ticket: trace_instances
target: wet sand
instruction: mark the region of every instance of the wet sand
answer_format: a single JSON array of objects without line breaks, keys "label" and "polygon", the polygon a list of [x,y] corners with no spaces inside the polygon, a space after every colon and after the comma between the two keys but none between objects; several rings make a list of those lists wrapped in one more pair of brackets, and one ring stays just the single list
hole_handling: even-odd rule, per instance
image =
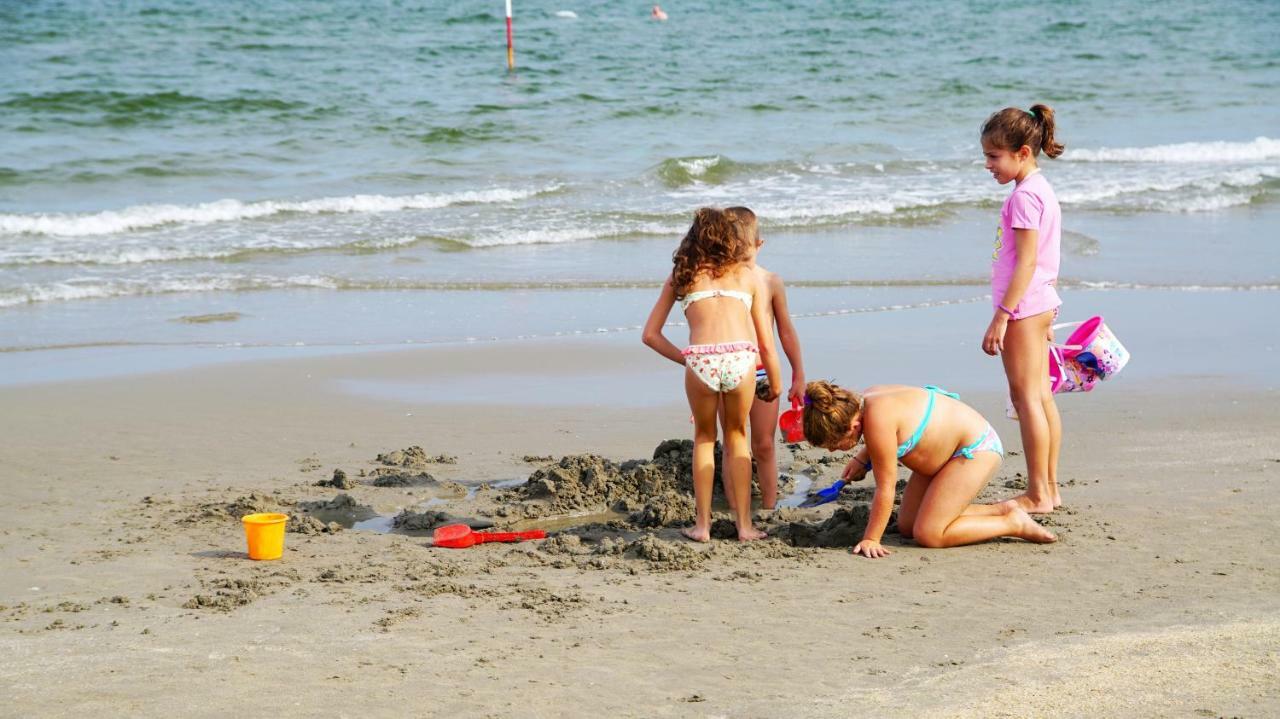
[{"label": "wet sand", "polygon": [[[1280,449],[1277,387],[1192,367],[1120,377],[1086,397],[1064,398],[1063,509],[1044,520],[1062,541],[1044,547],[1011,540],[949,550],[926,550],[887,534],[893,556],[872,562],[814,541],[806,529],[854,524],[866,491],[848,490],[838,503],[769,517],[769,541],[696,546],[679,540],[680,470],[656,465],[655,447],[690,431],[679,393],[624,401],[461,403],[451,396],[374,397],[351,391],[351,382],[471,381],[505,371],[511,348],[491,345],[218,366],[165,374],[0,389],[0,460],[5,506],[0,536],[0,681],[11,715],[221,715],[265,702],[285,716],[708,716],[1264,716],[1280,712],[1280,523]],[[668,373],[637,345],[583,341],[520,345],[521,372],[553,385],[589,368]],[[436,550],[422,534],[441,512],[506,528],[580,513],[593,520],[603,508],[613,519],[585,527],[561,522],[549,541]],[[247,561],[238,514],[264,508],[296,516],[281,562]],[[339,498],[387,518],[410,508],[418,532],[343,529],[302,512]],[[784,473],[807,472],[822,487],[840,470],[802,447],[782,451]],[[1011,450],[1020,450],[1015,424],[1000,418],[1001,393],[967,391],[965,398],[992,418]],[[1019,491],[1021,455],[1009,457],[984,497],[1001,498]],[[669,500],[646,508],[651,493]]]}]

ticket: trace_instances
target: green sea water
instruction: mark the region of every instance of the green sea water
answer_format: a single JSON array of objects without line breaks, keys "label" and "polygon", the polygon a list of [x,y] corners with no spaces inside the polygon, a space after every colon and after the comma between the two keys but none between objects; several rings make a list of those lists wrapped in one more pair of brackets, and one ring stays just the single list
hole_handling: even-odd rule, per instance
[{"label": "green sea water", "polygon": [[[813,313],[973,300],[984,291],[990,227],[1005,193],[981,168],[976,130],[989,113],[1007,105],[1052,104],[1068,153],[1044,164],[1066,215],[1064,278],[1075,286],[1218,287],[1271,291],[1280,280],[1280,257],[1272,246],[1280,183],[1280,4],[1272,2],[884,2],[689,1],[667,6],[669,21],[651,21],[646,3],[515,1],[516,72],[506,71],[502,2],[46,2],[0,3],[0,345],[9,350],[102,343],[355,344],[574,333],[627,327],[668,266],[670,248],[699,204],[749,204],[763,219],[770,262],[800,289],[798,302]],[[173,322],[175,318],[224,313],[240,318],[228,323]],[[387,322],[324,321],[366,312]],[[517,323],[509,306],[544,308]],[[866,297],[829,287],[879,287]],[[403,332],[421,312],[438,319]]]}]

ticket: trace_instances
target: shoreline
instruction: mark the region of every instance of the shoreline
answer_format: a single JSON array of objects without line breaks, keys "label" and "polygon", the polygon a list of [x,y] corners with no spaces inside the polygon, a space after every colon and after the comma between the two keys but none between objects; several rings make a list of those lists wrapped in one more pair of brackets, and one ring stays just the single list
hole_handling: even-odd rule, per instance
[{"label": "shoreline", "polygon": [[[615,348],[618,365],[592,369],[599,377],[596,391],[608,384],[603,376],[638,368],[646,385],[641,392],[628,391],[626,385],[613,385],[627,402],[633,394],[649,395],[661,384],[678,384],[678,378],[653,376],[653,354],[640,345],[638,324],[618,324],[617,317],[641,317],[652,297],[647,293],[634,295],[625,305],[606,304],[613,322],[600,322],[595,329],[557,335],[523,334],[466,341],[418,342],[395,341],[332,345],[285,344],[260,347],[227,346],[218,344],[101,346],[28,352],[0,352],[0,389],[195,371],[244,364],[343,361],[416,354],[420,363],[431,364],[434,357],[487,348],[511,353],[515,360],[486,365],[501,374],[540,372],[517,358],[577,344]],[[1280,313],[1280,292],[1267,290],[1077,289],[1066,292],[1062,320],[1080,320],[1100,311],[1139,360],[1126,370],[1125,381],[1167,380],[1178,375],[1236,377],[1270,386],[1275,353],[1280,350],[1280,333],[1256,326],[1250,318]],[[919,307],[853,296],[845,308],[805,312],[813,303],[802,289],[790,291],[795,321],[805,345],[810,377],[845,374],[851,357],[858,367],[892,367],[903,375],[894,380],[935,383],[944,372],[948,381],[966,387],[995,389],[1001,381],[997,363],[981,353],[974,336],[989,318],[988,300],[970,297],[931,300]],[[673,312],[667,331],[678,342],[684,331],[678,313]],[[536,393],[520,402],[559,403],[551,393]],[[1248,347],[1233,353],[1218,349],[1243,343]],[[552,296],[551,306],[564,300]]]}]

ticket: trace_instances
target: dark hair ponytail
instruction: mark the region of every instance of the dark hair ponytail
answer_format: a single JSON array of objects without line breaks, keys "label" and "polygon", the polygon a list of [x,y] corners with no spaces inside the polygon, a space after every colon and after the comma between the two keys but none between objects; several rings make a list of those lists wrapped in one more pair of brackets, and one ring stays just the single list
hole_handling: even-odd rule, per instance
[{"label": "dark hair ponytail", "polygon": [[1011,107],[1003,109],[991,115],[982,127],[981,136],[984,141],[1011,152],[1017,150],[1024,145],[1029,147],[1034,155],[1038,155],[1042,150],[1050,158],[1058,158],[1066,147],[1055,138],[1055,114],[1050,106],[1043,104],[1035,104],[1029,111]]},{"label": "dark hair ponytail", "polygon": [[1049,158],[1057,158],[1063,153],[1065,146],[1055,140],[1055,119],[1053,109],[1045,104],[1036,104],[1031,107],[1030,112],[1034,118],[1038,120],[1042,128],[1040,142],[1040,147]]}]

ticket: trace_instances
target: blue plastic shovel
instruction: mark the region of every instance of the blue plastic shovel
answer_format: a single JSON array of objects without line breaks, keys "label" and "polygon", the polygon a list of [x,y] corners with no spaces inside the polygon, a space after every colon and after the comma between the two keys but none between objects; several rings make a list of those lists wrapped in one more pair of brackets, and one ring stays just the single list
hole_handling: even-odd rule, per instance
[{"label": "blue plastic shovel", "polygon": [[812,507],[835,501],[838,497],[842,489],[846,486],[847,482],[843,480],[837,480],[835,483],[810,495],[801,505],[803,507]]}]

